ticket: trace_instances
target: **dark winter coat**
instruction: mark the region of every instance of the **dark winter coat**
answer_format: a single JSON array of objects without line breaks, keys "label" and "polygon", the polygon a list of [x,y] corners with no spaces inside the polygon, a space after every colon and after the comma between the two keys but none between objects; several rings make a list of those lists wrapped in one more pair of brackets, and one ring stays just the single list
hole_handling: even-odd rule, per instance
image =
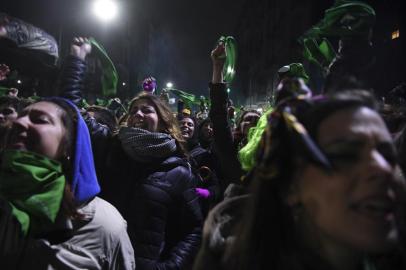
[{"label": "dark winter coat", "polygon": [[[113,137],[107,127],[95,122],[93,118],[85,117],[91,134],[97,172],[102,191],[100,196],[116,206],[128,223],[128,230],[134,249],[137,269],[189,269],[200,244],[202,221],[201,210],[194,189],[194,177],[187,161],[174,155],[163,160],[147,163],[136,162],[125,154],[117,137]],[[76,57],[69,57],[65,62],[62,72],[61,85],[61,95],[72,100],[77,103],[81,102],[85,63]]]},{"label": "dark winter coat", "polygon": [[174,156],[151,163],[139,163],[132,160],[119,148],[115,148],[115,152],[108,154],[109,159],[105,165],[101,183],[103,191],[102,196],[114,204],[128,221],[128,232],[134,248],[136,259],[137,269],[189,269],[192,263],[200,244],[201,236],[202,217],[198,199],[194,190],[194,177],[189,164],[184,159]]},{"label": "dark winter coat", "polygon": [[[196,144],[189,152],[191,159],[192,164],[200,175],[200,176],[197,182],[197,187],[206,189],[210,192],[210,196],[207,198],[202,198],[200,199],[202,211],[204,216],[207,216],[208,212],[215,204],[219,202],[222,197],[221,190],[217,176],[216,171],[216,165],[214,161],[212,153],[201,147],[200,144]],[[206,167],[210,170],[209,174],[205,167]]]},{"label": "dark winter coat", "polygon": [[245,207],[251,196],[244,193],[247,191],[238,185],[231,184],[226,191],[230,196],[225,195],[225,199],[211,210],[206,220],[205,220],[201,247],[195,261],[194,270],[217,269],[224,269],[223,261],[227,251],[235,242],[237,225],[242,219]]}]

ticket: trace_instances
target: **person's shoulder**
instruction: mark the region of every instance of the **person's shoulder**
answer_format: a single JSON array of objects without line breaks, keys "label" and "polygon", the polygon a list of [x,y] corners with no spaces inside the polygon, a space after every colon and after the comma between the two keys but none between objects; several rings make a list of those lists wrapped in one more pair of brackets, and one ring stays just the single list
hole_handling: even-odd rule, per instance
[{"label": "person's shoulder", "polygon": [[193,175],[192,171],[191,166],[187,159],[175,156],[174,156],[167,159],[161,164],[161,170],[162,168],[165,172],[166,170],[165,177],[168,178],[172,183],[173,184],[188,183],[193,179]]},{"label": "person's shoulder", "polygon": [[112,235],[117,235],[121,234],[127,230],[127,223],[117,209],[113,205],[106,201],[98,197],[95,197],[92,202],[95,206],[95,215],[93,221],[102,229],[105,234]]},{"label": "person's shoulder", "polygon": [[195,158],[201,156],[211,155],[210,154],[210,152],[199,145],[195,147],[190,151],[191,156]]},{"label": "person's shoulder", "polygon": [[161,168],[162,169],[168,171],[174,170],[178,170],[182,172],[187,172],[191,170],[191,166],[189,162],[186,158],[184,158],[177,156],[171,156],[163,161],[160,166]]}]

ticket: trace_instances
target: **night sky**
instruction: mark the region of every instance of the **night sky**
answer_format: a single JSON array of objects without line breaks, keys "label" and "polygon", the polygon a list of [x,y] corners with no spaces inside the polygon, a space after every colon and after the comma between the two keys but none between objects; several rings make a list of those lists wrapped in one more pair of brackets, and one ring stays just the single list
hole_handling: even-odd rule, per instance
[{"label": "night sky", "polygon": [[[109,24],[104,24],[97,20],[91,11],[90,6],[93,0],[8,0],[2,0],[1,11],[22,19],[43,29],[53,35],[56,39],[62,41],[62,57],[68,53],[69,44],[73,36],[93,36],[102,43],[107,50],[120,73],[121,79],[120,83],[129,80],[128,75],[129,59],[133,59],[132,69],[137,76],[131,76],[133,89],[127,89],[133,95],[140,88],[140,81],[147,76],[154,76],[158,81],[159,88],[164,87],[165,83],[169,81],[173,82],[176,88],[200,95],[208,95],[207,84],[211,76],[211,64],[209,55],[220,35],[238,35],[238,24],[247,8],[260,3],[264,5],[267,1],[230,0],[118,0],[122,6],[119,17]],[[378,0],[368,0],[377,10],[377,23],[374,32],[379,58],[385,60],[392,56],[392,62],[383,63],[381,67],[398,65],[403,62],[392,55],[393,50],[391,46],[390,34],[400,23],[393,20],[393,14],[400,14],[401,1],[395,0],[382,1]],[[332,4],[334,0],[307,0],[313,3],[318,11],[313,14],[312,24],[316,22],[323,16],[323,10]],[[295,1],[280,2],[284,8],[283,13],[287,22],[297,23],[297,19],[289,16],[289,4],[297,5]],[[237,80],[246,73],[240,72],[238,64],[243,62],[237,62]],[[394,85],[399,82],[399,75],[395,74],[392,80]],[[251,66],[256,60],[249,58],[245,66]],[[238,51],[239,56],[249,53],[248,49]],[[259,27],[248,31],[253,33],[264,30]],[[300,17],[305,17],[306,13],[301,13]],[[279,20],[275,24],[279,28]],[[132,56],[129,51],[136,52]],[[268,67],[270,63],[266,63],[264,67]],[[280,44],[284,49],[286,44]],[[267,77],[273,76],[267,73]],[[288,37],[294,39],[298,37]]]},{"label": "night sky", "polygon": [[[151,27],[152,31],[152,38],[149,46],[151,53],[148,61],[154,68],[144,68],[145,72],[157,78],[159,86],[163,86],[167,81],[171,80],[177,88],[201,94],[207,94],[207,84],[211,76],[211,65],[209,54],[220,35],[232,35],[244,0],[211,0],[199,1],[177,0],[134,0],[128,7],[128,2],[120,1],[123,6],[119,18],[107,25],[100,22],[94,17],[90,10],[90,1],[76,0],[65,1],[57,0],[48,1],[42,0],[30,1],[15,0],[11,1],[2,1],[2,11],[31,23],[49,32],[58,40],[62,30],[63,53],[67,53],[68,45],[73,35],[91,35],[102,42],[107,49],[116,65],[120,65],[120,58],[127,31],[136,36],[138,30],[133,33],[132,29]],[[137,42],[137,37],[132,37]]]}]

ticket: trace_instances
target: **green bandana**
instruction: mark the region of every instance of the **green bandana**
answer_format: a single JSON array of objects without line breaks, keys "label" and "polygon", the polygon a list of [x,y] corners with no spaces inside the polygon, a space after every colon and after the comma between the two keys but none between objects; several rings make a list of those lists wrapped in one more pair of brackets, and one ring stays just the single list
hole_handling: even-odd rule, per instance
[{"label": "green bandana", "polygon": [[37,154],[33,153],[14,150],[8,150],[3,153],[0,168],[0,195],[7,199],[13,207],[13,213],[22,226],[23,233],[27,235],[28,231],[33,235],[47,231],[54,223],[60,208],[65,186],[65,177],[62,172],[62,167],[60,163]]}]

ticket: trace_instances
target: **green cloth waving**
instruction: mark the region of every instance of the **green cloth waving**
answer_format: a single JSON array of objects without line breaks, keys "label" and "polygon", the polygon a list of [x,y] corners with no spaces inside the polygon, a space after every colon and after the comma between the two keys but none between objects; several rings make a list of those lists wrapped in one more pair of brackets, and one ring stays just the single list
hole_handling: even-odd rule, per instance
[{"label": "green cloth waving", "polygon": [[316,25],[312,27],[309,31],[305,33],[305,36],[317,38],[321,36],[328,36],[345,37],[358,36],[362,35],[367,36],[375,21],[375,12],[372,7],[360,1],[354,1],[338,0],[331,8],[326,10],[324,18]]},{"label": "green cloth waving", "polygon": [[226,56],[225,63],[223,69],[223,78],[225,82],[230,83],[232,82],[235,76],[236,70],[237,47],[235,39],[231,36],[221,36],[218,42],[218,44],[223,43],[225,47],[226,52]]},{"label": "green cloth waving", "polygon": [[361,37],[367,38],[375,22],[375,10],[370,6],[360,1],[337,0],[334,6],[325,11],[325,15],[323,19],[304,34],[299,40],[304,46],[304,57],[310,61],[315,63],[324,68],[327,68],[335,56],[335,52],[329,41],[328,42],[327,37],[338,37],[342,38]]},{"label": "green cloth waving", "polygon": [[90,38],[89,40],[95,50],[93,51],[101,62],[102,66],[102,92],[105,97],[115,96],[116,95],[118,79],[118,74],[114,65],[103,46],[97,42],[94,38]]},{"label": "green cloth waving", "polygon": [[198,97],[194,95],[181,90],[171,88],[167,88],[166,91],[173,93],[175,95],[185,103],[186,107],[191,108],[193,104],[194,105],[200,106],[201,104],[201,102],[205,102],[206,104],[210,105],[210,101],[208,99],[203,96]]},{"label": "green cloth waving", "polygon": [[0,195],[10,202],[13,208],[13,213],[21,224],[24,234],[36,235],[51,229],[59,212],[64,192],[65,182],[65,177],[62,171],[62,167],[60,163],[35,153],[13,150],[6,150],[1,157],[0,174]]}]

